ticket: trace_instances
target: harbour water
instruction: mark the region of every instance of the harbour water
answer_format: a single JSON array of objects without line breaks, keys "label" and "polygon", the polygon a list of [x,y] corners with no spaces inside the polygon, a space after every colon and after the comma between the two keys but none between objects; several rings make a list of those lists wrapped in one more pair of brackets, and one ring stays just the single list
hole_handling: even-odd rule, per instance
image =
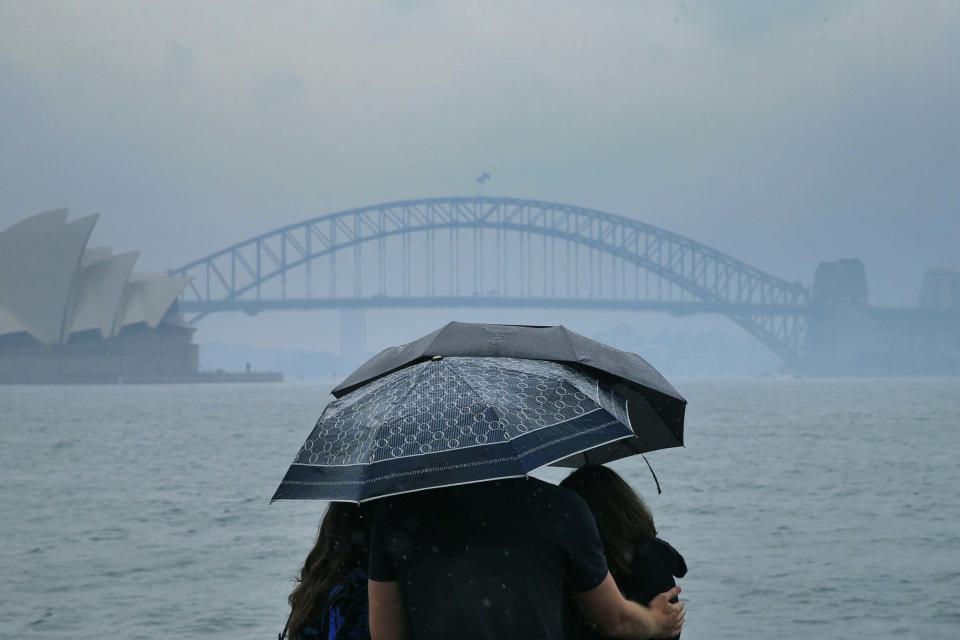
[{"label": "harbour water", "polygon": [[[270,638],[282,628],[291,580],[312,543],[322,503],[268,503],[270,496],[328,398],[325,385],[295,381],[287,384],[73,387],[0,387],[0,638]],[[660,496],[640,458],[615,464],[648,499],[662,535],[685,554],[691,572],[682,582],[688,607],[687,640],[729,638],[960,638],[960,379],[946,379],[676,381],[688,400],[687,447],[649,455],[665,492]],[[542,476],[558,480],[563,472],[550,470]]]}]

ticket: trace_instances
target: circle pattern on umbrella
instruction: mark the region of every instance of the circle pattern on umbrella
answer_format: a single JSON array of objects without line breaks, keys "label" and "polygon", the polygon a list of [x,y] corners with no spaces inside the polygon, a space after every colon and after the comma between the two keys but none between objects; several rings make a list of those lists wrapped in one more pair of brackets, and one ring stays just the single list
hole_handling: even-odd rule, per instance
[{"label": "circle pattern on umbrella", "polygon": [[379,379],[329,404],[295,459],[294,464],[333,466],[370,463],[484,445],[495,445],[603,409],[625,424],[629,424],[623,399],[598,385],[597,380],[570,366],[547,361],[500,358],[450,357],[416,364]]}]

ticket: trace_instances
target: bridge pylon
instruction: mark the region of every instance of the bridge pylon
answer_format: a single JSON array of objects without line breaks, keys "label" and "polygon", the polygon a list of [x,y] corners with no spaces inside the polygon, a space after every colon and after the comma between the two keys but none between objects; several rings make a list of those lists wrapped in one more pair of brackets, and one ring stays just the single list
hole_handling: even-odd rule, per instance
[{"label": "bridge pylon", "polygon": [[339,357],[345,362],[351,364],[359,364],[368,357],[367,348],[367,313],[365,308],[344,308],[339,310]]}]

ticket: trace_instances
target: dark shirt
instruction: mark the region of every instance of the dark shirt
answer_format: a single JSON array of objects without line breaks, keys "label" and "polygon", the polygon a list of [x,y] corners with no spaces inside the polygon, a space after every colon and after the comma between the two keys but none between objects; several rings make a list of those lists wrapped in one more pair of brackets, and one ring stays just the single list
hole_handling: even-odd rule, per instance
[{"label": "dark shirt", "polygon": [[[655,537],[651,542],[638,545],[630,562],[630,572],[615,577],[618,587],[627,599],[646,605],[658,595],[676,586],[675,577],[681,578],[688,572],[683,556],[667,542]],[[572,600],[568,600],[569,631],[568,636],[572,638],[589,639],[602,639],[583,619]]]},{"label": "dark shirt", "polygon": [[563,639],[563,608],[564,592],[586,592],[601,584],[608,572],[594,518],[579,495],[533,478],[519,478],[413,493],[388,500],[375,518],[372,538],[369,577],[378,581],[398,581],[410,621],[412,637],[418,640],[449,639]]}]

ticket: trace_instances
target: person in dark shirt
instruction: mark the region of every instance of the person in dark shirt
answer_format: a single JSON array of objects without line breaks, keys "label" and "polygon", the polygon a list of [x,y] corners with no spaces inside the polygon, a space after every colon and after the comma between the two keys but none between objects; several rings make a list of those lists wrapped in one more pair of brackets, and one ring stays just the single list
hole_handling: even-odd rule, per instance
[{"label": "person in dark shirt", "polygon": [[533,478],[515,478],[426,491],[386,499],[375,517],[371,542],[369,576],[371,634],[374,640],[413,638],[419,640],[470,639],[563,639],[563,602],[567,593],[576,593],[586,615],[610,632],[628,637],[668,637],[683,624],[683,606],[667,602],[679,591],[668,592],[649,609],[624,600],[610,577],[596,525],[587,505],[576,494]]},{"label": "person in dark shirt", "polygon": [[[681,578],[688,572],[683,556],[668,543],[658,538],[652,515],[640,496],[614,470],[598,465],[588,465],[573,472],[559,485],[581,496],[594,515],[611,573],[626,598],[642,603],[648,603],[659,594],[675,586],[675,578]],[[576,610],[572,603],[568,603],[568,623],[571,630],[569,635],[581,638],[599,637]]]}]

